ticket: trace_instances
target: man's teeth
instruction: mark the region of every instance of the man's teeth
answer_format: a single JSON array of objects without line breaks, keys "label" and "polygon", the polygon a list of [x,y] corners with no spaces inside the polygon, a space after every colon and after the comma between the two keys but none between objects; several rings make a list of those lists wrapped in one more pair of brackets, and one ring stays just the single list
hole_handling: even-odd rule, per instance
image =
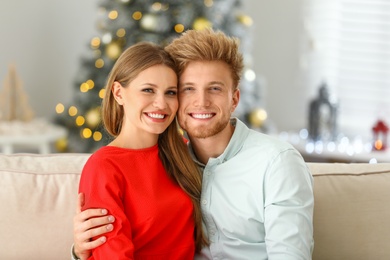
[{"label": "man's teeth", "polygon": [[164,118],[164,115],[163,114],[149,113],[148,112],[148,116],[153,118],[162,119]]},{"label": "man's teeth", "polygon": [[203,119],[207,118],[211,118],[212,116],[212,114],[193,114],[192,116],[195,118]]}]

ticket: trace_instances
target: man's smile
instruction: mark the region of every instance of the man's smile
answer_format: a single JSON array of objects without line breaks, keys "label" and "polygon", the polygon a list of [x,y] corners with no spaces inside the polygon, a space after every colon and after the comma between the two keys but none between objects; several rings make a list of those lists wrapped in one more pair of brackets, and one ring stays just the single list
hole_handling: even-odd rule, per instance
[{"label": "man's smile", "polygon": [[207,119],[212,117],[216,114],[214,113],[190,113],[190,116],[197,119]]}]

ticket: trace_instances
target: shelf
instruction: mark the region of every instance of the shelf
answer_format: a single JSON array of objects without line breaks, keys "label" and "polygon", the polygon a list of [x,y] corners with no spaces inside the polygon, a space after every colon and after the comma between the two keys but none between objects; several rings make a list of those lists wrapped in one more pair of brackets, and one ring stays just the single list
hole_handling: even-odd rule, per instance
[{"label": "shelf", "polygon": [[28,122],[16,121],[0,121],[0,152],[8,154],[14,153],[16,147],[20,147],[29,148],[33,147],[38,149],[39,153],[44,154],[50,153],[50,144],[67,135],[67,132],[65,128],[52,124],[42,119],[36,119]]}]

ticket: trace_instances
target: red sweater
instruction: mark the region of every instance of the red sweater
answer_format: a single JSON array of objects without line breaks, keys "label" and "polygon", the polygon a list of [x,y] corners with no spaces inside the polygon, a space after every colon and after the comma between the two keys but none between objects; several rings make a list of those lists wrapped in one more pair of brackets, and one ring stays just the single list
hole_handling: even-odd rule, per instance
[{"label": "red sweater", "polygon": [[194,235],[193,206],[190,199],[179,186],[169,178],[158,155],[158,145],[149,148],[137,150],[126,149],[110,146],[103,147],[91,156],[84,167],[80,181],[79,191],[85,193],[86,199],[84,209],[91,208],[106,208],[116,219],[114,223],[114,230],[106,234],[107,242],[92,251],[91,259],[167,259],[174,260],[193,259],[195,250]]}]

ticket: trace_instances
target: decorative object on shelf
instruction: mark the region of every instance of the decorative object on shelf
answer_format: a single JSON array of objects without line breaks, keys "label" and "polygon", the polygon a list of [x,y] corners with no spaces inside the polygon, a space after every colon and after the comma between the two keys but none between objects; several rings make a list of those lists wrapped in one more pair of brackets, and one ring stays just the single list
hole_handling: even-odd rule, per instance
[{"label": "decorative object on shelf", "polygon": [[330,97],[328,88],[326,83],[322,83],[319,89],[319,95],[317,98],[310,102],[309,113],[309,138],[315,141],[321,140],[324,141],[331,141],[336,138],[337,130],[337,119],[338,105],[336,101]]},{"label": "decorative object on shelf", "polygon": [[288,132],[285,131],[277,133],[276,137],[284,141],[291,143],[301,154],[307,162],[317,161],[350,162],[355,162],[377,163],[390,162],[390,153],[389,148],[385,151],[374,150],[372,138],[367,138],[360,135],[346,135],[342,133],[338,133],[334,141],[324,141],[320,140],[316,141],[310,140],[308,134],[308,130],[304,128],[297,132],[292,131]]},{"label": "decorative object on shelf", "polygon": [[372,128],[374,141],[373,139],[373,149],[376,150],[380,151],[382,150],[386,150],[387,146],[387,136],[389,129],[388,127],[383,120],[378,120],[374,126]]},{"label": "decorative object on shelf", "polygon": [[4,87],[0,93],[0,121],[12,121],[16,120],[23,121],[30,121],[33,117],[33,112],[31,108],[28,103],[28,99],[26,93],[23,91],[21,79],[17,75],[15,66],[10,64],[9,70],[4,82]]}]

